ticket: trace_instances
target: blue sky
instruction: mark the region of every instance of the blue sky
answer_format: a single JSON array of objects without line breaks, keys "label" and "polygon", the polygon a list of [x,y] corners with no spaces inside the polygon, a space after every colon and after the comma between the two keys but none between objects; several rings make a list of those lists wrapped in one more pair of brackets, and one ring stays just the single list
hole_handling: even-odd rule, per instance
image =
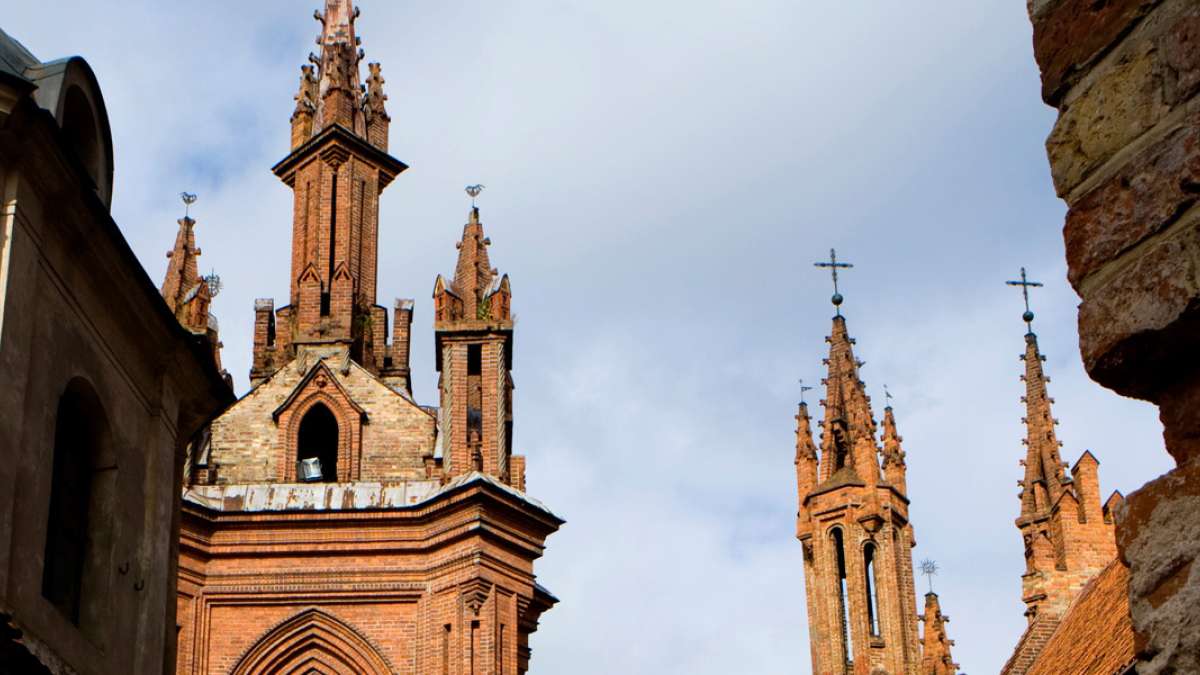
[{"label": "blue sky", "polygon": [[[964,672],[998,671],[1024,626],[1019,579],[1024,564],[1015,519],[1022,444],[1020,296],[1002,283],[1024,266],[1047,287],[1034,294],[1035,311],[1068,462],[1089,448],[1100,458],[1102,489],[1130,491],[1169,467],[1153,407],[1120,398],[1088,381],[1078,360],[1074,295],[1065,281],[1061,228],[1064,206],[1053,194],[1042,143],[1055,117],[1041,102],[1024,3],[1009,0],[805,3],[792,0],[420,2],[363,1],[359,30],[369,59],[382,61],[392,119],[392,153],[413,167],[387,189],[381,207],[380,299],[415,297],[414,364],[417,399],[436,404],[429,297],[436,273],[452,271],[470,182],[488,185],[480,201],[494,265],[511,275],[516,315],[516,447],[527,455],[529,491],[569,520],[538,565],[541,581],[563,599],[533,636],[533,673],[807,673],[809,661],[792,457],[797,378],[819,381],[831,314],[829,277],[811,266],[833,247],[857,266],[843,275],[844,310],[869,389],[879,402],[888,383],[907,451],[917,559],[935,557],[943,569],[936,582]],[[6,6],[3,27],[44,60],[77,53],[90,60],[104,90],[116,141],[115,217],[154,280],[161,280],[185,189],[201,195],[194,208],[204,270],[215,268],[226,284],[213,309],[221,319],[225,363],[245,390],[255,297],[287,298],[291,195],[268,169],[287,152],[292,95],[318,27],[310,15],[317,2],[55,2]]]}]

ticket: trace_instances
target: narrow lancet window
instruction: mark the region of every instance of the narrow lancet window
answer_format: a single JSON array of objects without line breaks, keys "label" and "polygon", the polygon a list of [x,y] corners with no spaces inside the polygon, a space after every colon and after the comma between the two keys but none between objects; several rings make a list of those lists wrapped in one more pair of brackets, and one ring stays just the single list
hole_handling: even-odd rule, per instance
[{"label": "narrow lancet window", "polygon": [[871,636],[880,636],[878,600],[877,592],[875,556],[876,550],[874,544],[868,543],[864,548],[864,570],[868,620]]},{"label": "narrow lancet window", "polygon": [[850,620],[850,611],[847,578],[847,563],[845,554],[844,537],[841,529],[835,528],[831,534],[832,541],[835,551],[837,571],[837,586],[838,610],[843,658],[848,667],[853,661],[853,647],[851,643]]}]

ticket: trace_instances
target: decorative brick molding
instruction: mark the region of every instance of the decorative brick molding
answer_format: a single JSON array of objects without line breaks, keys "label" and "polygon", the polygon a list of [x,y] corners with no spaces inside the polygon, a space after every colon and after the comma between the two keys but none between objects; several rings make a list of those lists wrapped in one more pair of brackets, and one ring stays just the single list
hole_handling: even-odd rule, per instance
[{"label": "decorative brick molding", "polygon": [[369,640],[353,626],[318,608],[312,608],[301,612],[266,631],[244,654],[230,671],[230,675],[271,675],[275,673],[318,673],[332,675],[351,673],[358,675],[389,675],[398,672]]}]

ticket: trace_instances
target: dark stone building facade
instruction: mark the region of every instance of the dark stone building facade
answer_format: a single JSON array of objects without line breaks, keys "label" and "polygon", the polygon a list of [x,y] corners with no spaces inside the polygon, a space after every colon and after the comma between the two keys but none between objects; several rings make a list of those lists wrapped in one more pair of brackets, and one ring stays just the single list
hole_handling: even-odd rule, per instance
[{"label": "dark stone building facade", "polygon": [[174,660],[176,539],[184,452],[193,433],[233,398],[214,361],[209,341],[182,328],[133,254],[109,213],[113,182],[113,148],[102,94],[90,66],[78,56],[44,64],[8,35],[0,35],[0,673],[152,674],[169,671]]}]

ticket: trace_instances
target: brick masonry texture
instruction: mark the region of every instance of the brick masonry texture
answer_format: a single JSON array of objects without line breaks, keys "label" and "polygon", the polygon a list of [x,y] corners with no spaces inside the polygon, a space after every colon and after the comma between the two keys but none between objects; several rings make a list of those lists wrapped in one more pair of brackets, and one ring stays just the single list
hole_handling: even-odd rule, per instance
[{"label": "brick masonry texture", "polygon": [[858,369],[843,316],[834,318],[830,344],[820,448],[814,441],[807,404],[801,404],[797,418],[796,466],[798,495],[797,536],[802,546],[813,672],[819,675],[887,673],[902,674],[943,674],[954,664],[939,606],[925,615],[925,643],[931,651],[925,659],[919,634],[911,552],[915,543],[912,524],[908,520],[904,456],[892,409],[885,410],[882,447],[876,440],[877,427]]},{"label": "brick masonry texture", "polygon": [[1200,356],[1194,348],[1200,338],[1200,169],[1197,146],[1200,125],[1200,6],[1191,0],[1112,0],[1100,3],[1083,0],[1035,0],[1029,4],[1034,30],[1034,55],[1042,71],[1043,96],[1060,114],[1046,145],[1055,187],[1069,207],[1064,230],[1069,279],[1080,295],[1079,326],[1081,355],[1091,378],[1117,392],[1151,401],[1159,407],[1167,449],[1178,466],[1113,506],[1117,517],[1116,535],[1121,558],[1129,564],[1128,597],[1140,674],[1200,672],[1200,572],[1196,572],[1196,516],[1200,483]]},{"label": "brick masonry texture", "polygon": [[[434,302],[439,408],[419,406],[413,397],[408,361],[413,301],[396,301],[392,344],[388,344],[387,309],[376,304],[378,195],[406,166],[386,154],[387,120],[379,64],[370,64],[366,90],[360,97],[354,10],[347,0],[327,0],[323,14],[320,66],[303,68],[291,125],[292,153],[273,170],[294,192],[289,305],[276,308],[273,299],[256,301],[252,390],[211,423],[208,435],[190,449],[179,541],[179,675],[257,675],[276,672],[441,675],[521,675],[530,665],[529,637],[556,599],[536,583],[533,562],[543,554],[546,538],[564,522],[525,495],[524,457],[512,455],[512,327],[510,282],[490,266],[478,210],[472,208],[459,248],[454,281],[437,278]],[[320,452],[324,483],[302,483],[297,461]]]}]

